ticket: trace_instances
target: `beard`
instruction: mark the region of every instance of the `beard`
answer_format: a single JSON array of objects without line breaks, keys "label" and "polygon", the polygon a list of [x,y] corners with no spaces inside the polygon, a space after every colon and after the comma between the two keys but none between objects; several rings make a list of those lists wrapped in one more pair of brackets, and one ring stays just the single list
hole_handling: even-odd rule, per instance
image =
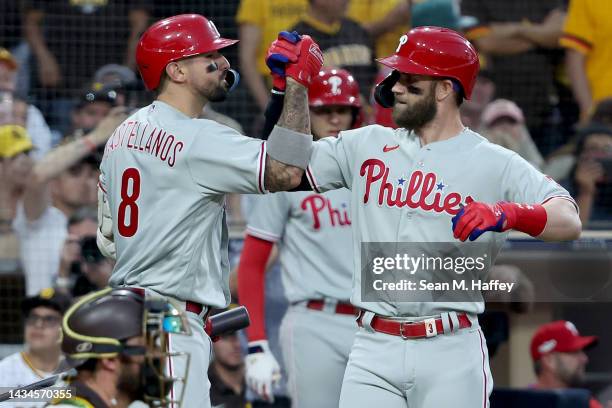
[{"label": "beard", "polygon": [[213,89],[207,96],[208,101],[213,102],[219,102],[224,101],[227,97],[228,91],[223,85],[219,85],[219,86]]},{"label": "beard", "polygon": [[406,104],[399,104],[396,102],[393,108],[392,116],[397,125],[403,128],[411,130],[420,129],[428,123],[433,120],[437,113],[437,107],[432,88],[424,99],[411,106]]},{"label": "beard", "polygon": [[569,387],[579,388],[584,385],[585,379],[584,370],[577,368],[572,369],[562,362],[563,361],[557,360],[557,375],[561,381],[563,381]]},{"label": "beard", "polygon": [[141,376],[141,372],[143,369],[142,365],[139,365],[139,369],[138,373],[130,372],[124,368],[121,373],[118,380],[117,387],[118,391],[125,395],[130,401],[143,400],[145,395],[145,390],[143,382]]}]

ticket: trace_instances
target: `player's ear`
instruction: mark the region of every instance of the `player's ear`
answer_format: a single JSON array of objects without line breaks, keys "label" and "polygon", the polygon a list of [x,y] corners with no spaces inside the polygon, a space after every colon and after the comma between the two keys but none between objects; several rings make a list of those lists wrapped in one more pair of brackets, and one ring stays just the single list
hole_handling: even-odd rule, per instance
[{"label": "player's ear", "polygon": [[120,358],[118,357],[112,357],[110,358],[103,358],[99,359],[99,367],[103,370],[107,371],[114,372],[118,371],[120,366]]},{"label": "player's ear", "polygon": [[435,92],[437,101],[442,101],[452,96],[453,92],[453,82],[449,79],[443,79],[441,80],[435,81]]},{"label": "player's ear", "polygon": [[183,83],[186,78],[186,72],[184,64],[181,64],[181,60],[177,61],[174,61],[167,64],[165,71],[169,79],[173,82]]}]

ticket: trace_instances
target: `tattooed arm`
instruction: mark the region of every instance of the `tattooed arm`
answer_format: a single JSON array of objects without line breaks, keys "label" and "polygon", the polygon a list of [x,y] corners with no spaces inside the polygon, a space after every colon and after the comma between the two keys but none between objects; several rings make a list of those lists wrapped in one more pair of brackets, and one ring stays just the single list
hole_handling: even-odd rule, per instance
[{"label": "tattooed arm", "polygon": [[[283,108],[277,126],[288,130],[306,135],[311,135],[307,92],[307,88],[295,81],[291,78],[287,78],[287,84]],[[280,162],[267,155],[266,159],[265,184],[266,189],[272,192],[289,190],[299,185],[304,171],[302,168]]]}]

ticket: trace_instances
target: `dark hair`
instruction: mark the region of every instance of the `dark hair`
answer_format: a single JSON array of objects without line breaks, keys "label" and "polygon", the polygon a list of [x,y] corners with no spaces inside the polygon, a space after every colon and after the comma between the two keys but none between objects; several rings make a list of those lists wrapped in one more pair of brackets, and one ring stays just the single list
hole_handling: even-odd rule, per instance
[{"label": "dark hair", "polygon": [[452,82],[452,86],[454,93],[456,106],[459,107],[461,106],[465,98],[465,93],[463,92],[463,88],[459,81],[453,78],[447,77],[443,78],[439,78],[439,82],[440,81],[448,80]]},{"label": "dark hair", "polygon": [[579,157],[582,153],[584,149],[586,142],[591,135],[596,134],[604,134],[608,135],[612,138],[612,124],[600,123],[593,121],[577,132],[577,139],[574,156]]},{"label": "dark hair", "polygon": [[95,372],[97,365],[98,359],[92,358],[88,358],[85,362],[78,366],[78,371],[82,371]]},{"label": "dark hair", "polygon": [[612,137],[612,126],[600,123],[592,122],[579,130],[576,135],[576,143],[574,153],[575,163],[569,174],[569,180],[573,190],[577,191],[577,187],[575,180],[576,171],[580,161],[579,159],[584,150],[586,142],[592,134],[606,134]]},{"label": "dark hair", "polygon": [[455,100],[457,107],[461,106],[465,98],[465,94],[462,85],[456,80],[452,78],[449,80],[451,80],[453,84],[453,88],[455,92]]}]

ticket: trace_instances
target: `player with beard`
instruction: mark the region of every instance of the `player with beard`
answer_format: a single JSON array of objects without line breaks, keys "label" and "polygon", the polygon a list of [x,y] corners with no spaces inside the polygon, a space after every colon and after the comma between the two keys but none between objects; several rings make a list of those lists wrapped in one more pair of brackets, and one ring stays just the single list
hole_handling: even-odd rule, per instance
[{"label": "player with beard", "polygon": [[[190,353],[189,382],[175,384],[174,394],[185,393],[184,408],[209,408],[209,382],[205,375],[209,365],[212,344],[203,327],[210,308],[224,308],[230,303],[228,245],[225,204],[227,193],[244,193],[259,194],[290,189],[298,185],[309,158],[312,144],[306,89],[323,64],[321,51],[310,37],[284,32],[271,44],[268,54],[276,66],[282,66],[286,74],[287,90],[282,116],[267,141],[247,137],[215,121],[199,118],[207,102],[222,101],[238,81],[238,75],[220,51],[238,42],[220,36],[213,22],[200,15],[186,13],[156,22],[143,33],[136,50],[138,67],[146,87],[158,94],[155,102],[135,112],[117,128],[106,144],[99,181],[97,242],[102,254],[117,260],[109,282],[110,287],[127,287],[139,293],[158,294],[177,301],[186,310],[193,336],[170,336],[169,349]],[[172,360],[172,368],[185,369],[180,360]]]},{"label": "player with beard", "polygon": [[[585,387],[585,369],[589,359],[585,351],[595,346],[598,342],[598,336],[581,336],[573,323],[569,321],[559,320],[540,326],[533,335],[531,342],[530,349],[537,381],[532,387],[536,389],[549,390]],[[589,408],[599,408],[603,406],[592,397],[589,404]]]},{"label": "player with beard", "polygon": [[[485,260],[480,267],[468,267],[467,285],[484,282],[510,230],[521,231],[539,239],[552,241],[576,239],[582,230],[576,204],[567,191],[513,152],[491,143],[462,124],[458,108],[464,99],[469,99],[479,70],[478,54],[472,45],[457,32],[439,27],[418,27],[400,37],[395,53],[378,61],[394,71],[375,88],[376,101],[384,107],[393,107],[393,118],[401,128],[395,129],[374,125],[340,132],[337,138],[325,138],[313,143],[313,150],[302,186],[320,193],[344,187],[350,189],[353,243],[354,256],[351,303],[360,309],[356,333],[343,379],[339,408],[356,408],[378,406],[388,408],[408,408],[488,407],[493,385],[485,342],[477,317],[486,308],[481,290],[428,290],[426,284],[455,282],[467,270],[459,268],[458,262]],[[398,262],[386,263],[402,257],[428,259],[408,270]],[[449,266],[429,266],[429,259],[450,259]],[[383,260],[382,271],[376,269],[376,263]]]},{"label": "player with beard", "polygon": [[[185,373],[170,373],[166,364],[168,354],[165,350],[168,334],[191,335],[185,314],[173,303],[161,298],[146,298],[127,290],[112,290],[109,288],[84,296],[65,313],[62,326],[63,332],[62,351],[66,354],[68,365],[76,367],[77,375],[69,381],[70,396],[53,401],[50,405],[59,408],[108,408],[112,407],[125,408],[138,399],[154,406],[166,406],[174,402],[180,404],[181,397],[169,393],[173,381],[185,381]],[[188,356],[182,355],[184,359],[188,360]]]}]

